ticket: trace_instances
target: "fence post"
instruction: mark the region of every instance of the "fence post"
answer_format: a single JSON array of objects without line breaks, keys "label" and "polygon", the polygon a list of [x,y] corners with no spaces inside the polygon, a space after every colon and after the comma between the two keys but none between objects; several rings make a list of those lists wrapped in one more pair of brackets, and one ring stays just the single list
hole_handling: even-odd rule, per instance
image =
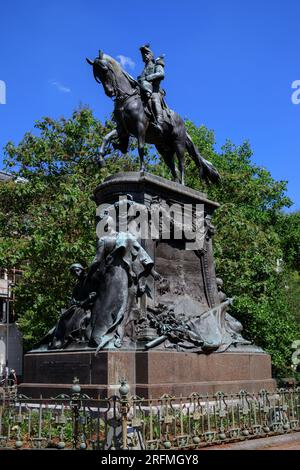
[{"label": "fence post", "polygon": [[77,449],[78,439],[79,429],[78,431],[79,417],[79,411],[81,407],[81,388],[79,383],[79,379],[76,377],[74,377],[73,384],[71,388],[72,395],[71,396],[71,403],[70,403],[72,411],[73,417],[73,449]]},{"label": "fence post", "polygon": [[119,388],[120,397],[121,413],[122,436],[122,449],[124,450],[128,448],[127,445],[127,416],[129,407],[129,403],[128,398],[129,388],[126,379],[121,379],[121,384]]}]

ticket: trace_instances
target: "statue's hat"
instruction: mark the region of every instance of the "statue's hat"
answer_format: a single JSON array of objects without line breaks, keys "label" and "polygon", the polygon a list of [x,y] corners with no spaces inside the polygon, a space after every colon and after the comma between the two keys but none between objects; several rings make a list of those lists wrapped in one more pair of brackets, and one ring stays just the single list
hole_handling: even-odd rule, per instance
[{"label": "statue's hat", "polygon": [[140,50],[142,54],[146,52],[150,52],[152,53],[151,49],[150,48],[150,44],[148,43],[140,47]]}]

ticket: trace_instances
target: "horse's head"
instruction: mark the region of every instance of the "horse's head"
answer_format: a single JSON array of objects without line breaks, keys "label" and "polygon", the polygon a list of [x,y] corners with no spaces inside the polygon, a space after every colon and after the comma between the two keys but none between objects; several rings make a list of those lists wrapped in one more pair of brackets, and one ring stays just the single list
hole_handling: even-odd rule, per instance
[{"label": "horse's head", "polygon": [[113,82],[112,72],[108,61],[108,56],[104,55],[102,51],[99,51],[99,56],[93,61],[87,58],[88,63],[93,66],[93,72],[95,80],[99,83],[102,83],[105,92],[107,96],[112,97],[116,96],[116,91]]},{"label": "horse's head", "polygon": [[127,74],[122,68],[120,64],[110,56],[105,54],[100,50],[98,57],[93,61],[87,58],[88,63],[93,66],[93,72],[95,80],[103,85],[106,95],[110,97],[117,97],[120,92],[132,94],[130,93],[132,88],[136,88],[137,84],[134,79]]}]

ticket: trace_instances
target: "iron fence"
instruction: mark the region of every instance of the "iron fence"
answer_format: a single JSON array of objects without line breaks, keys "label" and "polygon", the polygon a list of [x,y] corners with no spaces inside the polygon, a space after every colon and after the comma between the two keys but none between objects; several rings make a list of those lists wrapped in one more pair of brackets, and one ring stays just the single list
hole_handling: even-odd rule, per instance
[{"label": "iron fence", "polygon": [[205,396],[195,393],[187,397],[174,397],[165,395],[158,399],[145,399],[136,396],[130,397],[128,385],[124,381],[119,388],[119,394],[103,399],[94,399],[81,392],[80,385],[75,383],[69,393],[49,399],[34,399],[18,394],[16,388],[8,388],[0,394],[0,448],[61,449],[89,449],[93,450],[136,449],[197,449],[209,445],[300,431],[300,388],[280,389],[275,392],[261,391],[257,394],[251,394],[243,390],[236,394],[217,393],[213,396]]},{"label": "iron fence", "polygon": [[166,395],[158,400],[144,400],[137,397],[133,398],[130,419],[131,426],[141,434],[140,439],[146,449],[193,449],[213,444],[266,436],[300,430],[300,388],[290,390],[280,389],[276,393],[263,390],[257,394],[250,394],[243,390],[237,394],[228,395],[222,392],[218,392],[213,396],[202,396],[196,393],[188,397],[176,398]]}]

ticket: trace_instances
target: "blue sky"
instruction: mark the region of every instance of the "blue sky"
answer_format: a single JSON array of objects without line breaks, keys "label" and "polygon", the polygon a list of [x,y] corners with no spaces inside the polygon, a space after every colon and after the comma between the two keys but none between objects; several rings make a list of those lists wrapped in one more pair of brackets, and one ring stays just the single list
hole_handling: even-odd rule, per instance
[{"label": "blue sky", "polygon": [[253,149],[255,162],[268,168],[276,179],[289,180],[288,193],[295,203],[292,209],[300,209],[300,188],[299,179],[300,157],[300,105],[291,104],[292,82],[300,78],[300,36],[299,32],[300,2],[296,0],[193,0],[111,1],[81,0],[19,1],[2,3],[0,10],[0,79],[6,83],[6,105],[0,105],[0,158],[3,154],[2,148],[9,139],[18,142],[26,131],[33,129],[34,121],[44,116],[69,116],[79,104],[89,104],[99,119],[109,116],[113,104],[93,79],[90,68],[85,62],[85,56],[94,58],[100,48],[114,57],[121,56],[131,58],[126,69],[136,77],[143,67],[138,47],[146,42],[150,42],[155,55],[166,53],[166,77],[163,85],[167,92],[167,103],[183,116],[214,130],[218,147],[228,138],[238,144],[249,138]]}]

